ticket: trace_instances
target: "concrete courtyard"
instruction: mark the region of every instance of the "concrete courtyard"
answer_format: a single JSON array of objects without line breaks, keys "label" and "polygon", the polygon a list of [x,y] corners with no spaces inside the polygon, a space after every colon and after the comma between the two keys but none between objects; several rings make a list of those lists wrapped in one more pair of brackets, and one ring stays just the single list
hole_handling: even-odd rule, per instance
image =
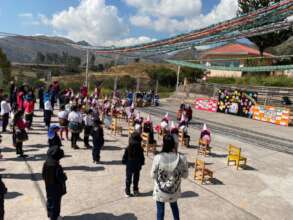
[{"label": "concrete courtyard", "polygon": [[[196,143],[199,136],[199,131],[195,129],[190,129],[191,142],[194,147],[190,148],[180,147],[180,152],[187,155],[190,166],[189,178],[182,181],[182,198],[178,201],[182,220],[205,219],[228,219],[243,219],[288,220],[293,219],[293,156],[243,143],[238,140],[219,135],[213,135],[212,148],[212,155],[203,159],[208,163],[208,168],[214,171],[215,180],[213,184],[205,185],[199,185],[193,179],[194,162],[197,157]],[[146,164],[141,172],[140,189],[142,195],[138,197],[126,198],[124,194],[125,168],[121,163],[122,155],[128,142],[127,131],[127,124],[123,121],[124,135],[112,136],[109,131],[105,129],[105,146],[101,154],[101,164],[97,165],[92,163],[91,150],[83,149],[83,143],[79,142],[80,150],[72,150],[68,141],[63,141],[66,157],[61,162],[68,176],[67,187],[68,192],[62,199],[62,214],[65,220],[83,219],[88,220],[96,219],[101,220],[115,219],[130,220],[148,220],[155,219],[156,213],[155,202],[152,198],[153,183],[150,174],[153,156],[146,157]],[[30,132],[29,141],[25,142],[24,151],[30,156],[25,160],[16,158],[15,151],[11,144],[11,135],[5,134],[1,145],[4,157],[1,161],[0,171],[9,192],[6,197],[5,203],[6,219],[11,220],[40,220],[47,219],[45,205],[46,199],[44,185],[41,176],[42,166],[46,157],[47,145],[47,136],[42,121],[42,117],[34,119],[34,130]],[[227,167],[226,162],[227,148],[230,143],[242,148],[243,153],[248,159],[248,167],[238,170],[234,167]],[[282,128],[282,136],[292,138],[292,128]],[[166,206],[166,219],[172,219],[170,208]],[[154,117],[155,125],[161,119]],[[237,123],[237,119],[233,118],[233,123]],[[42,112],[36,112],[40,116]]]}]

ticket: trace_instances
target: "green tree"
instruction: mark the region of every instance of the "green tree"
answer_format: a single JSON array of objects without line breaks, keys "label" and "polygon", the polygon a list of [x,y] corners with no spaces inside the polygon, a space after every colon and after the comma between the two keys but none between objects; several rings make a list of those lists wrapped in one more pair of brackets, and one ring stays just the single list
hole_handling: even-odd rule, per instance
[{"label": "green tree", "polygon": [[11,64],[6,55],[2,50],[0,47],[0,68],[3,74],[3,81],[4,85],[8,83],[10,81],[11,69]]},{"label": "green tree", "polygon": [[35,62],[38,64],[43,64],[45,62],[45,58],[46,58],[44,54],[40,52],[37,52],[36,59],[35,57]]},{"label": "green tree", "polygon": [[[289,39],[292,35],[292,27],[288,30],[284,30],[267,34],[257,36],[249,37],[248,39],[257,45],[261,55],[262,57],[266,48],[276,46],[284,42]],[[238,0],[239,9],[238,12],[239,15],[245,14],[268,6],[274,3],[280,2],[282,0]]]}]

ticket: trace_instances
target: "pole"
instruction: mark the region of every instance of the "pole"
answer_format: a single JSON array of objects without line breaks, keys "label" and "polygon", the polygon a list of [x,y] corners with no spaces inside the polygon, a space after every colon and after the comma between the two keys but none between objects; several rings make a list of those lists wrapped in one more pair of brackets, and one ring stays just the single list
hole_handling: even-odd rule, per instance
[{"label": "pole", "polygon": [[140,88],[140,78],[138,76],[137,81],[136,93],[137,92],[139,92]]},{"label": "pole", "polygon": [[89,51],[87,48],[86,53],[86,85],[87,89],[89,85],[88,82],[88,76],[89,62]]},{"label": "pole", "polygon": [[178,66],[177,73],[177,78],[176,89],[177,93],[179,88],[179,83],[181,68],[181,66]]},{"label": "pole", "polygon": [[158,94],[159,81],[157,79],[156,81],[156,88],[155,93]]}]

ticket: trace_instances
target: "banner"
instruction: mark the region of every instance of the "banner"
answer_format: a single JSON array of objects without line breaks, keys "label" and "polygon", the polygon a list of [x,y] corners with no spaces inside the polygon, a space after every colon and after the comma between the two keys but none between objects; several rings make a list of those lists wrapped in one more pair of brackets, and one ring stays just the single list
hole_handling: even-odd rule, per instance
[{"label": "banner", "polygon": [[212,112],[217,112],[218,106],[218,101],[214,99],[206,98],[197,98],[195,101],[195,109],[198,110]]},{"label": "banner", "polygon": [[277,107],[257,105],[253,107],[253,119],[257,120],[271,123],[284,126],[289,126],[290,115],[290,111],[289,109]]}]

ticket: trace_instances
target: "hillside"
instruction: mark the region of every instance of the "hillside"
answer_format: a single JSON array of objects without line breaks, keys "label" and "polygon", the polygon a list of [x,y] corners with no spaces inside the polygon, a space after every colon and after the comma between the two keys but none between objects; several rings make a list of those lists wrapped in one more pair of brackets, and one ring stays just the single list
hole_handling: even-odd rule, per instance
[{"label": "hillside", "polygon": [[278,46],[271,48],[268,49],[268,51],[276,55],[293,55],[293,37],[292,37],[286,41],[282,44]]}]

